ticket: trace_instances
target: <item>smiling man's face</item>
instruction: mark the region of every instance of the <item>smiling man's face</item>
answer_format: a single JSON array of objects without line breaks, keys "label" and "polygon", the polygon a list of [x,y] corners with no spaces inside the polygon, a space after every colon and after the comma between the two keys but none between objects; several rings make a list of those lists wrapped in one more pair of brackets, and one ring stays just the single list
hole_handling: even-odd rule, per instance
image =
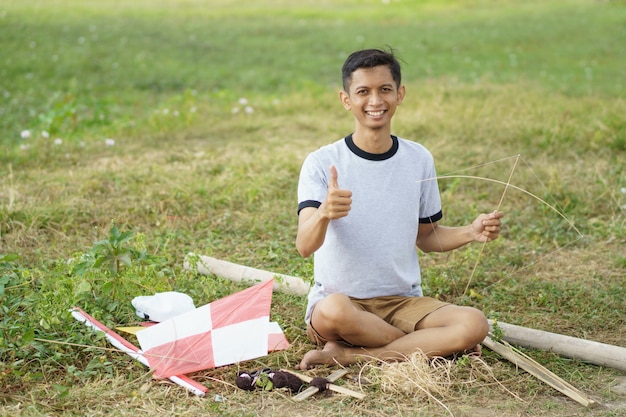
[{"label": "smiling man's face", "polygon": [[358,124],[369,129],[378,129],[390,126],[391,120],[398,105],[402,102],[404,95],[404,86],[398,87],[392,76],[389,66],[382,65],[370,68],[362,68],[352,72],[351,83],[348,92],[342,91],[340,96],[343,106],[352,112]]}]

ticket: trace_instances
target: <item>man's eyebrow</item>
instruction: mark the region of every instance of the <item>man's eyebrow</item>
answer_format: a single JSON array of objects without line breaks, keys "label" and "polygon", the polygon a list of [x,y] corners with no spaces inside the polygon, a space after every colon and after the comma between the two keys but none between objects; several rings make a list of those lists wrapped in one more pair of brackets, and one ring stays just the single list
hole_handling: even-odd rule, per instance
[{"label": "man's eyebrow", "polygon": [[[366,85],[358,85],[353,88],[356,90],[366,88],[364,89],[377,88],[377,87],[373,87]],[[379,86],[378,85],[378,88],[383,87],[393,86],[395,84],[393,83],[385,83]]]}]

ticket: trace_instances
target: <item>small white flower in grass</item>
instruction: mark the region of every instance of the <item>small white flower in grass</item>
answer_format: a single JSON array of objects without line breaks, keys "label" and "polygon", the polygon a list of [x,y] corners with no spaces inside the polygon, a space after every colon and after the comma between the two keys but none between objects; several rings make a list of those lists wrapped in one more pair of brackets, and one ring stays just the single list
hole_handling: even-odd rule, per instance
[{"label": "small white flower in grass", "polygon": [[20,147],[20,149],[24,151],[25,150],[29,149],[30,147],[30,145],[28,144],[21,144]]},{"label": "small white flower in grass", "polygon": [[179,111],[175,110],[172,114],[174,117],[178,117],[179,115]]},{"label": "small white flower in grass", "polygon": [[191,112],[189,113],[196,113],[197,109],[194,105],[193,107],[191,107],[189,111]]},{"label": "small white flower in grass", "polygon": [[50,133],[44,130],[41,133],[41,135],[42,137],[47,139],[47,137],[48,139],[50,135],[48,134]]},{"label": "small white flower in grass", "polygon": [[231,110],[233,114],[235,114],[239,113],[240,109],[239,107],[233,107],[235,108],[231,108],[233,109]]},{"label": "small white flower in grass", "polygon": [[115,140],[110,138],[106,138],[108,139],[105,139],[105,146],[114,146],[115,144]]},{"label": "small white flower in grass", "polygon": [[30,138],[31,134],[31,131],[29,130],[22,130],[20,134],[21,138],[24,139]]},{"label": "small white flower in grass", "polygon": [[62,140],[61,138],[57,138],[54,140],[54,144],[57,145],[57,146],[62,144]]},{"label": "small white flower in grass", "polygon": [[626,187],[623,187],[620,189],[621,193],[626,194]]},{"label": "small white flower in grass", "polygon": [[169,114],[169,110],[170,109],[166,108],[162,110],[162,113],[165,115]]},{"label": "small white flower in grass", "polygon": [[239,100],[239,104],[241,105],[245,105],[248,104],[248,100],[245,98],[240,98]]},{"label": "small white flower in grass", "polygon": [[254,109],[250,106],[246,106],[245,110],[246,114],[250,114],[254,113]]}]

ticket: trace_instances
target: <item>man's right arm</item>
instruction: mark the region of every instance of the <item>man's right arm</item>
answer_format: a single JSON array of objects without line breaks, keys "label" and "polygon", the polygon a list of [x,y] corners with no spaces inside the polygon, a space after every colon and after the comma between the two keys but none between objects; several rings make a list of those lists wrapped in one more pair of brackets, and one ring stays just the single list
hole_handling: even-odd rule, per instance
[{"label": "man's right arm", "polygon": [[299,214],[298,225],[298,230],[296,238],[296,248],[301,255],[306,258],[315,252],[324,242],[326,231],[331,219],[320,216],[321,205],[320,208],[308,207],[302,209]]},{"label": "man's right arm", "polygon": [[338,174],[335,166],[330,166],[330,177],[326,199],[318,208],[310,207],[303,208],[299,213],[298,228],[296,239],[296,247],[300,254],[306,258],[315,252],[323,244],[328,226],[331,220],[338,219],[347,216],[351,208],[352,194],[349,190],[340,189],[338,185]]}]

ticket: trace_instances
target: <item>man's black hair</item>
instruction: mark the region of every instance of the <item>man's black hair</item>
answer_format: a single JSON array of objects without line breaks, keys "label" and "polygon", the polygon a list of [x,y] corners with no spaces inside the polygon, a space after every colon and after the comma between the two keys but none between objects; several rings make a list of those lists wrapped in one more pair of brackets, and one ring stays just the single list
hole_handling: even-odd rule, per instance
[{"label": "man's black hair", "polygon": [[393,50],[390,47],[389,50],[375,49],[367,49],[354,52],[349,55],[342,67],[342,81],[344,91],[349,92],[349,87],[351,83],[352,75],[356,70],[363,68],[371,68],[382,65],[386,65],[390,68],[392,76],[398,87],[401,85],[401,69],[399,61],[395,57]]}]

